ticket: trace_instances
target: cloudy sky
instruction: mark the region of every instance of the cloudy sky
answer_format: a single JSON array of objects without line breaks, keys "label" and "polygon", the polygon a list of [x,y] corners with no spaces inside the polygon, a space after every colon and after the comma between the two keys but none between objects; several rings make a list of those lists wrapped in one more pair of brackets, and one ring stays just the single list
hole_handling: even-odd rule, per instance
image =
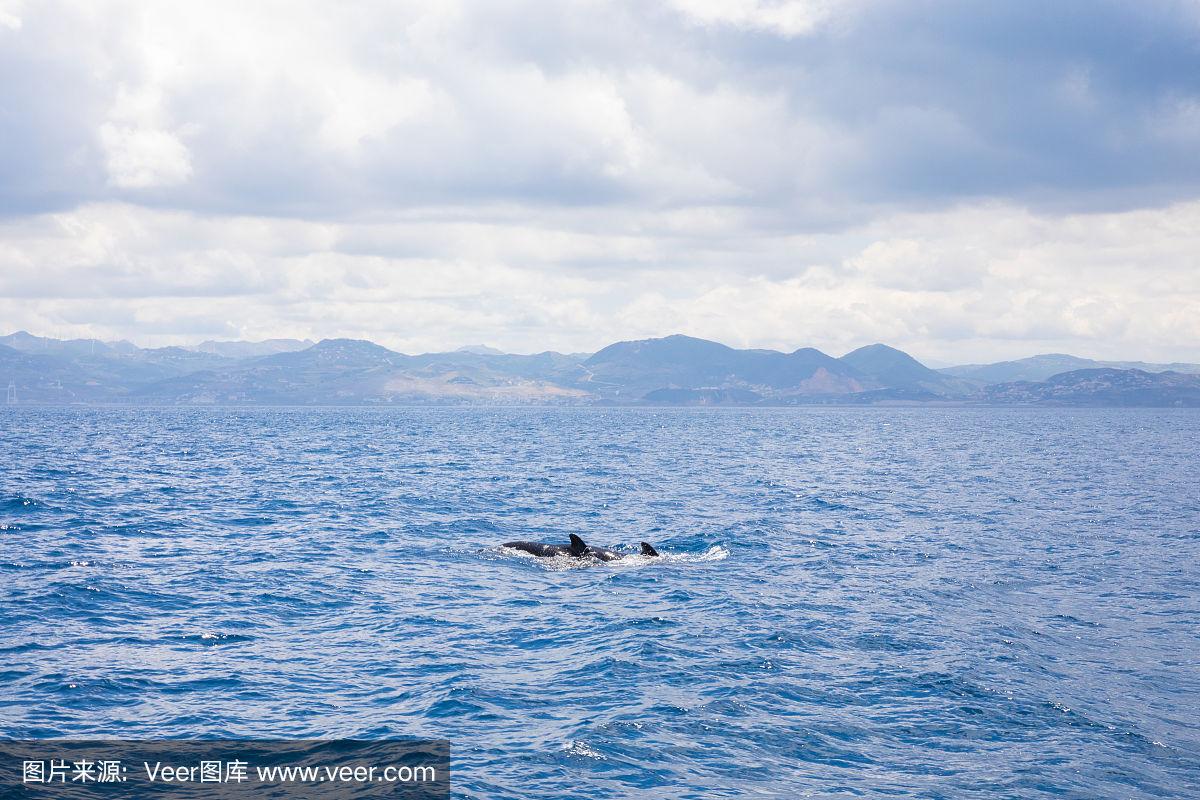
[{"label": "cloudy sky", "polygon": [[1200,0],[948,0],[612,0],[344,3],[313,2],[0,2],[0,328],[48,335],[129,339],[150,346],[208,339],[361,336],[410,353],[483,342],[512,351],[591,351],[615,340],[684,332],[744,347],[816,346],[834,354],[880,340],[942,364],[1062,351],[1092,356],[1200,361]]}]

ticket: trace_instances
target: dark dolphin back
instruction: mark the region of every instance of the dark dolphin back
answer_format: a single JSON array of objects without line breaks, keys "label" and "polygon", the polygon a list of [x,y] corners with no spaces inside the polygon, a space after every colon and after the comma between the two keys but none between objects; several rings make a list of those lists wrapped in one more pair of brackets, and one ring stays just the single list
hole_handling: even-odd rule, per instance
[{"label": "dark dolphin back", "polygon": [[565,547],[557,545],[553,545],[537,542],[519,541],[504,543],[503,547],[510,548],[525,552],[541,557],[551,557],[561,555],[567,555],[571,554],[570,550]]},{"label": "dark dolphin back", "polygon": [[622,558],[623,554],[605,548],[593,546],[588,546],[586,550],[586,555],[590,555],[603,561],[610,561]]},{"label": "dark dolphin back", "polygon": [[[505,543],[503,547],[515,549],[541,557],[568,556],[580,557],[591,556],[603,561],[617,560],[625,557],[621,553],[605,548],[587,545],[578,535],[570,534],[570,546],[553,545],[539,542],[517,541]],[[645,556],[659,556],[658,552],[646,542],[641,542],[641,554]]]}]

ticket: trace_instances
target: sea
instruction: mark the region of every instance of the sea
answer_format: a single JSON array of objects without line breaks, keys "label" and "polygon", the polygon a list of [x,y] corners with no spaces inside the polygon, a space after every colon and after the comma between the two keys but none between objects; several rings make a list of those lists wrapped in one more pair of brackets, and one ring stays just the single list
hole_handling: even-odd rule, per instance
[{"label": "sea", "polygon": [[[664,409],[604,408],[34,408],[0,408],[0,738],[449,739],[455,798],[1200,798],[1200,412],[1192,410],[937,408]],[[513,539],[566,544],[569,534],[631,554],[619,561],[540,559],[500,547]],[[662,557],[632,556],[649,541]]]}]

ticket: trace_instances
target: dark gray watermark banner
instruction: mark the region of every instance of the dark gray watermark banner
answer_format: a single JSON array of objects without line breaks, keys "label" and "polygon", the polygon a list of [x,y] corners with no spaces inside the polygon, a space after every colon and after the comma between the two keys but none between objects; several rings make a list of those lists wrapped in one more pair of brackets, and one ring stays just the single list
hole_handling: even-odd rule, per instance
[{"label": "dark gray watermark banner", "polygon": [[173,798],[269,798],[277,800],[396,798],[403,800],[447,800],[450,788],[450,743],[444,740],[401,740],[379,741],[343,740],[158,740],[25,740],[0,742],[0,799],[27,798],[34,800]]}]

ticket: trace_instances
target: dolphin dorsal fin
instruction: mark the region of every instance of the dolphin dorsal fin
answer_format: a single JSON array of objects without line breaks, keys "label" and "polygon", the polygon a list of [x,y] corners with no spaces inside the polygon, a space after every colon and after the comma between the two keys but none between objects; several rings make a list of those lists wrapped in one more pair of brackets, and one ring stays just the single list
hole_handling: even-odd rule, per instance
[{"label": "dolphin dorsal fin", "polygon": [[572,533],[570,536],[571,547],[570,547],[572,555],[576,556],[580,556],[584,555],[587,549],[587,544],[578,536]]},{"label": "dolphin dorsal fin", "polygon": [[646,556],[659,556],[659,554],[655,548],[645,541],[641,542],[641,555]]}]

